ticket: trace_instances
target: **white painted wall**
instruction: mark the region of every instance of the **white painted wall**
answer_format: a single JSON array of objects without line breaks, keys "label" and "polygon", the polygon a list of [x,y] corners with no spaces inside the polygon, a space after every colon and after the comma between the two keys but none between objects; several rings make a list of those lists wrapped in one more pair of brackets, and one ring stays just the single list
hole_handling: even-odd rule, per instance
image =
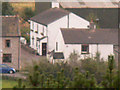
[{"label": "white painted wall", "polygon": [[[41,42],[45,42],[46,41],[47,42],[47,40],[44,41],[44,40],[41,40],[41,42],[39,42],[37,41],[37,38],[42,38],[43,37],[43,35],[41,35],[42,32],[44,34],[44,36],[47,36],[47,30],[46,31],[47,27],[41,24],[37,23],[33,21],[30,21],[30,29],[34,31],[30,31],[30,47],[38,51],[39,54],[40,53],[41,54],[41,52],[40,52],[41,50],[40,49],[42,45],[41,45]],[[32,40],[33,37],[34,37],[34,45],[32,45],[33,41]],[[40,45],[40,48],[39,47],[36,47],[36,43],[38,43],[38,46]],[[37,31],[37,25],[38,25],[38,33],[35,32]],[[33,23],[35,23],[33,24]],[[33,27],[35,27],[33,28]],[[34,26],[33,25],[34,25]]]},{"label": "white painted wall", "polygon": [[88,28],[89,24],[89,21],[86,20],[73,13],[70,13],[69,16],[69,28]]},{"label": "white painted wall", "polygon": [[[54,50],[56,45],[56,42],[60,42],[57,44],[59,44],[64,41],[61,40],[64,40],[60,37],[62,36],[58,34],[61,34],[61,32],[60,28],[68,28],[68,21],[69,23],[69,28],[73,27],[78,28],[89,28],[87,27],[89,24],[90,23],[86,20],[72,13],[70,13],[69,18],[68,20],[68,16],[65,16],[59,19],[48,25],[48,47],[50,51]],[[61,50],[62,46],[63,45],[60,45],[59,48],[59,52],[63,51]]]},{"label": "white painted wall", "polygon": [[95,57],[97,51],[97,49],[100,54],[102,56],[99,58],[102,58],[106,61],[108,59],[108,55],[112,54],[113,56],[114,54],[113,49],[113,45],[111,44],[97,44],[99,45],[95,44],[89,44],[89,54],[81,54],[81,44],[67,44],[66,44],[64,49],[63,47],[63,51],[64,53],[65,59],[68,59],[70,54],[75,50],[80,56],[81,59],[83,59],[87,57]]},{"label": "white painted wall", "polygon": [[[42,51],[40,49],[42,45],[41,46],[42,42],[41,44],[42,40],[41,42],[37,42],[37,38],[36,40],[37,37],[41,38],[44,37],[40,34],[43,32],[43,27],[44,29],[44,36],[47,36],[48,33],[48,40],[43,41],[46,42],[48,41],[47,46],[48,44],[48,49],[47,47],[48,51],[50,51],[55,50],[56,46],[56,42],[58,42],[58,51],[56,52],[62,52],[65,45],[64,44],[64,40],[63,40],[60,28],[68,28],[68,21],[69,23],[69,28],[73,27],[76,28],[89,28],[87,27],[89,24],[89,22],[82,18],[72,13],[69,14],[69,19],[67,14],[66,16],[65,16],[53,22],[48,25],[47,26],[47,27],[38,23],[34,22],[35,21],[30,21],[30,29],[34,31],[30,31],[30,47],[33,48],[38,51],[38,52],[41,56]],[[34,45],[32,45],[32,37],[34,37]],[[39,46],[40,44],[40,46],[38,49],[36,46],[36,42]],[[36,33],[37,29],[37,24],[38,26],[38,33]]]},{"label": "white painted wall", "polygon": [[[49,51],[51,51],[55,49],[55,45],[56,41],[57,38],[60,33],[60,28],[67,28],[67,16],[62,17],[61,19],[57,20],[52,23],[48,25],[48,47]],[[61,39],[61,38],[60,37],[60,39]]]}]

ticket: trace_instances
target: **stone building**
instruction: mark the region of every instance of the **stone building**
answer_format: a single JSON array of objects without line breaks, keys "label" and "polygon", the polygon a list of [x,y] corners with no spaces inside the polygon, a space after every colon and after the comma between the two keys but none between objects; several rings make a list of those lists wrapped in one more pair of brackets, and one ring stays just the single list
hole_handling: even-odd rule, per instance
[{"label": "stone building", "polygon": [[1,46],[2,44],[1,55],[2,58],[1,63],[3,64],[7,64],[7,65],[12,67],[16,69],[17,70],[21,69],[20,68],[20,51],[21,47],[20,42],[20,34],[21,36],[20,32],[19,23],[19,18],[16,16],[2,16],[2,35],[0,35],[1,39],[2,37],[2,42],[0,42]]}]

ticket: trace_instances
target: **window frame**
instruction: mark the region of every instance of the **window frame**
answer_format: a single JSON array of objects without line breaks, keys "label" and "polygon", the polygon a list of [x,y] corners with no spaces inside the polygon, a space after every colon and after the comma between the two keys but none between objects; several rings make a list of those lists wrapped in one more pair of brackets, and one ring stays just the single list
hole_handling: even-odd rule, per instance
[{"label": "window frame", "polygon": [[39,30],[39,25],[37,23],[37,34]]},{"label": "window frame", "polygon": [[44,37],[45,30],[43,25],[42,32],[42,33]]},{"label": "window frame", "polygon": [[[2,62],[7,63],[12,63],[12,54],[10,53],[4,53],[3,56]],[[7,55],[9,56],[7,57],[11,59],[9,61],[3,60],[5,59],[5,55]],[[8,60],[8,59],[7,59],[7,60]]]},{"label": "window frame", "polygon": [[34,47],[34,37],[32,37],[32,44]]},{"label": "window frame", "polygon": [[32,22],[32,28],[34,32],[34,22]]},{"label": "window frame", "polygon": [[[11,46],[11,40],[10,39],[6,39],[5,42],[5,47],[10,48]],[[7,45],[7,41],[9,41],[8,44],[9,42],[9,46]]]},{"label": "window frame", "polygon": [[[82,44],[81,47],[81,54],[89,54],[89,44]],[[83,50],[83,49],[84,46],[84,49],[87,49],[85,50]]]}]

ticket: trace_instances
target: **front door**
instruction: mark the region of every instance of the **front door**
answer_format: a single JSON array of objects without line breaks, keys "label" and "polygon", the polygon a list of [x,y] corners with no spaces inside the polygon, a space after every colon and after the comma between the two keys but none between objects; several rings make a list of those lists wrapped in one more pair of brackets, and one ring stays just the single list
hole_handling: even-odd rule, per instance
[{"label": "front door", "polygon": [[46,56],[47,50],[47,43],[42,43],[42,56]]}]

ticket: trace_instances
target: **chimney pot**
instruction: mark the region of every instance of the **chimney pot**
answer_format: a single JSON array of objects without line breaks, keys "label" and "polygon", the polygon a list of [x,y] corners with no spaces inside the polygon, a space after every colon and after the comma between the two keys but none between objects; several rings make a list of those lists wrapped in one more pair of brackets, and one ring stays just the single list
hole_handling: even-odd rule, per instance
[{"label": "chimney pot", "polygon": [[90,26],[89,28],[92,29],[96,29],[96,25],[94,24],[93,19],[91,19]]},{"label": "chimney pot", "polygon": [[52,8],[59,8],[59,2],[55,1],[53,1],[52,4]]}]

